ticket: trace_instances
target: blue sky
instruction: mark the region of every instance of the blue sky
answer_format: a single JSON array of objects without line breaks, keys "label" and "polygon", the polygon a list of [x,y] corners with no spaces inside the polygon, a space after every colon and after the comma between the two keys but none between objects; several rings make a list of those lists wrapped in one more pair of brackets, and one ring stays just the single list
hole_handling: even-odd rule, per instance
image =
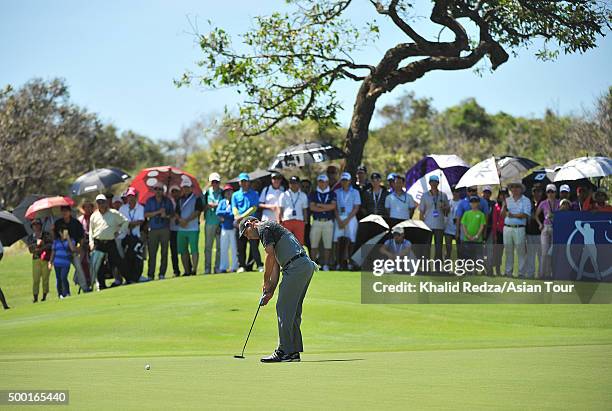
[{"label": "blue sky", "polygon": [[[64,77],[69,85],[73,101],[99,114],[103,120],[113,122],[121,129],[131,129],[156,139],[177,138],[181,129],[199,116],[222,113],[224,106],[234,106],[241,98],[229,89],[211,92],[203,92],[194,88],[176,88],[172,82],[186,69],[195,67],[194,62],[200,57],[188,20],[197,21],[201,30],[205,32],[207,18],[232,33],[244,32],[253,16],[285,8],[284,0],[233,1],[157,0],[102,1],[58,0],[8,0],[0,2],[0,86],[11,84],[18,87],[33,77]],[[612,84],[612,39],[610,35],[600,41],[600,47],[583,55],[560,56],[556,62],[539,62],[533,56],[533,51],[524,51],[494,72],[478,76],[472,71],[430,73],[423,78],[381,99],[379,107],[394,100],[404,90],[412,90],[419,96],[433,97],[436,108],[441,109],[473,96],[490,112],[504,111],[515,115],[540,116],[548,107],[563,114],[580,111],[591,106],[595,98]],[[361,52],[358,57],[374,63],[388,45],[407,40],[382,18],[374,14],[368,0],[356,0],[349,14],[352,19],[364,21],[375,17],[382,29],[380,43]],[[346,110],[339,116],[342,124],[347,126],[358,83],[343,82],[337,88]],[[429,26],[423,18],[415,26],[426,33]],[[373,125],[381,124],[375,117]]]}]

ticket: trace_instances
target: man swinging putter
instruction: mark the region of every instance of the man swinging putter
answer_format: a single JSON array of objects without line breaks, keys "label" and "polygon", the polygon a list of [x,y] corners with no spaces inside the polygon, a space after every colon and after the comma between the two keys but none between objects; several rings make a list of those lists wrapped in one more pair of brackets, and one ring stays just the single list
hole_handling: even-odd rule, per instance
[{"label": "man swinging putter", "polygon": [[266,305],[273,296],[279,281],[281,268],[283,273],[283,279],[280,286],[276,307],[279,333],[279,346],[271,355],[261,358],[261,362],[300,362],[300,354],[303,350],[301,330],[300,329],[303,300],[314,272],[317,266],[307,255],[302,246],[293,234],[281,225],[273,221],[261,222],[252,216],[240,221],[239,234],[251,240],[260,240],[266,253],[264,276],[262,305]]}]

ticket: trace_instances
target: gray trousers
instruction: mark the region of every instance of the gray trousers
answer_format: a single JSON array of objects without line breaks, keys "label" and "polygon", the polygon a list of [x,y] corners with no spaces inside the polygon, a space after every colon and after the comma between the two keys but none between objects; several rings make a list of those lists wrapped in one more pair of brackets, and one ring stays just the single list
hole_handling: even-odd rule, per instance
[{"label": "gray trousers", "polygon": [[220,261],[220,224],[205,224],[205,272],[211,273],[213,241],[215,242],[216,250],[215,254],[215,258],[214,271],[218,273]]},{"label": "gray trousers", "polygon": [[526,237],[526,244],[525,273],[526,278],[534,278],[539,272],[536,266],[536,260],[538,260],[538,264],[541,266],[542,262],[541,257],[541,247],[540,243],[541,241],[540,234],[536,235],[528,234]]},{"label": "gray trousers", "polygon": [[170,232],[168,228],[163,229],[153,229],[148,232],[148,245],[149,249],[148,270],[148,278],[154,278],[156,265],[157,252],[161,245],[161,258],[159,270],[159,275],[165,275],[167,269],[168,253],[170,238]]},{"label": "gray trousers", "polygon": [[307,256],[294,261],[285,269],[283,269],[282,278],[279,288],[278,297],[276,307],[278,321],[279,339],[279,344],[278,348],[285,353],[290,354],[303,351],[302,337],[300,328],[301,324],[302,305],[310,282],[315,269],[315,264]]}]

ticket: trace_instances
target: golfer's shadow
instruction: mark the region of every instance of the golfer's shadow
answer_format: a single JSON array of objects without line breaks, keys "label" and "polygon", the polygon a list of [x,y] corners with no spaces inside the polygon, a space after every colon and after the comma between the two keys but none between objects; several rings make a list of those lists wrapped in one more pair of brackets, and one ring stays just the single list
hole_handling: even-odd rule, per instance
[{"label": "golfer's shadow", "polygon": [[301,360],[301,362],[311,363],[315,363],[334,362],[348,362],[359,361],[363,361],[366,359],[360,358],[355,358],[353,359],[333,359],[313,360]]}]

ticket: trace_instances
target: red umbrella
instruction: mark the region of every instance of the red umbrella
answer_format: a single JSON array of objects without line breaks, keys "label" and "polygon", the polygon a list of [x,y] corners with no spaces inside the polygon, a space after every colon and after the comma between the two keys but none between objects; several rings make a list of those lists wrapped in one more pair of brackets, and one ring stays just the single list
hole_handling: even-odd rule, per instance
[{"label": "red umbrella", "polygon": [[61,206],[74,206],[74,201],[70,197],[64,196],[56,196],[54,197],[49,197],[40,199],[31,204],[26,211],[25,216],[28,219],[32,220],[35,218],[41,218],[55,215],[59,216],[59,212],[57,212]]},{"label": "red umbrella", "polygon": [[159,181],[163,184],[166,191],[173,185],[180,187],[182,182],[188,180],[192,183],[193,192],[197,195],[201,195],[202,191],[197,179],[192,175],[178,168],[170,166],[162,166],[158,167],[154,167],[141,170],[131,183],[131,187],[135,188],[138,193],[138,200],[143,205],[150,197],[154,196],[153,188]]}]

